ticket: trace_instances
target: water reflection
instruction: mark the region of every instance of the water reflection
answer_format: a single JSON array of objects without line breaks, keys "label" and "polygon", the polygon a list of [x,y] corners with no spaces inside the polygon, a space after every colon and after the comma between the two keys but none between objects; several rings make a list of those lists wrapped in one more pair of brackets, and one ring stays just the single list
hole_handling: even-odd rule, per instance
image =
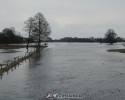
[{"label": "water reflection", "polygon": [[1,79],[0,77],[1,81],[3,77],[3,74],[0,74]]},{"label": "water reflection", "polygon": [[41,51],[41,49],[40,48],[36,48],[36,53],[33,57],[28,59],[30,63],[29,62],[29,67],[32,68],[34,68],[37,64],[37,62],[39,62],[42,56]]},{"label": "water reflection", "polygon": [[12,72],[16,70],[17,68],[18,66],[19,68],[19,64],[11,68],[4,72],[1,72],[0,77],[1,77],[1,81],[6,73],[7,76],[8,75],[10,71],[11,72]]},{"label": "water reflection", "polygon": [[46,82],[44,80],[45,76],[47,79],[46,74],[47,76],[46,65],[45,67],[42,60],[44,57],[44,50],[41,51],[41,49],[37,49],[37,53],[36,56],[35,56],[32,58],[30,60],[28,72],[27,71],[28,77],[26,82],[26,86],[25,89],[26,93],[25,97],[32,99],[40,98],[38,99],[40,99],[44,96],[46,95],[43,95],[43,92],[46,93],[45,91],[46,87]]},{"label": "water reflection", "polygon": [[[125,94],[124,89],[125,91],[125,77],[124,79],[125,73],[125,58],[124,54],[107,52],[106,50],[108,49],[117,48],[121,48],[121,46],[119,45],[115,45],[111,46],[103,44],[102,45],[98,44],[77,44],[73,43],[67,44],[69,43],[60,43],[62,44],[57,43],[57,44],[50,45],[48,49],[42,50],[38,50],[38,51],[37,55],[32,58],[29,59],[22,63],[19,68],[13,68],[14,71],[10,74],[8,70],[9,75],[4,75],[4,77],[2,81],[0,79],[0,99],[5,100],[17,100],[45,100],[44,98],[47,94],[49,92],[59,93],[66,94],[83,94],[83,100],[115,100],[124,96]],[[121,99],[119,100],[123,100],[125,99]]]},{"label": "water reflection", "polygon": [[[0,69],[1,72],[0,71],[1,81],[6,72],[7,72],[7,75],[9,71],[13,72],[14,70],[16,70],[18,66],[19,67],[22,62],[19,61],[19,56],[18,57],[16,56],[15,58],[12,59],[12,57],[11,57],[11,60],[10,59],[5,61],[5,64],[1,64],[1,69]],[[38,58],[38,56],[40,56],[40,49],[37,48],[36,50],[37,50],[36,55],[33,56]],[[12,53],[15,52],[16,50],[12,50],[10,49],[9,50],[7,49],[7,50],[4,50],[4,52],[9,53],[12,52]],[[15,62],[17,61],[17,65],[16,66],[10,67],[9,68],[3,68],[7,66],[12,65],[12,64],[15,64]],[[25,53],[22,53],[22,56],[20,56],[20,58],[27,56],[28,54],[26,54],[26,52]],[[24,60],[26,64],[26,61],[27,59]],[[30,63],[30,58],[28,59]],[[31,53],[30,51],[29,53]],[[19,64],[18,61],[19,61]],[[9,52],[9,51],[11,51]],[[6,52],[7,51],[7,52]],[[24,56],[23,55],[24,55]]]}]

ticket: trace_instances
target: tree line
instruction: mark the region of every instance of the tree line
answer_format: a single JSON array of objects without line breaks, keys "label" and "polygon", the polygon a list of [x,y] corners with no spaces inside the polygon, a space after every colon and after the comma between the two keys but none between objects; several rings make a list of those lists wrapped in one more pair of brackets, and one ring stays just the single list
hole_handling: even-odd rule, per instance
[{"label": "tree line", "polygon": [[0,44],[8,44],[19,43],[23,43],[24,42],[24,38],[19,34],[21,33],[16,32],[14,27],[10,27],[12,28],[5,28],[1,31],[3,32],[0,32]]},{"label": "tree line", "polygon": [[[63,37],[65,38],[50,40],[52,39],[48,40],[48,42],[90,42],[91,43],[95,42],[104,43],[108,43],[108,41],[104,38],[95,38],[93,37],[85,38],[71,37]],[[117,42],[125,42],[125,39],[121,38],[122,37],[117,37],[116,40],[115,44]],[[46,42],[47,42],[47,41],[46,41]]]},{"label": "tree line", "polygon": [[118,42],[125,42],[125,39],[122,38],[117,36],[117,35],[113,29],[108,29],[104,37],[105,38],[96,38],[92,37],[88,38],[84,38],[72,37],[66,37],[59,39],[51,40],[50,38],[51,43],[52,41],[55,42],[95,42],[104,43],[108,43],[112,44]]}]

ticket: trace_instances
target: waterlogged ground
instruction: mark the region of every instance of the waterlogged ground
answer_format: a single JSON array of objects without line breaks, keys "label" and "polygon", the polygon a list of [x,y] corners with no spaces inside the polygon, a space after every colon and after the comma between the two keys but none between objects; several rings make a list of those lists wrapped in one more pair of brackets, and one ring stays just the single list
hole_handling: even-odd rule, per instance
[{"label": "waterlogged ground", "polygon": [[45,99],[45,96],[46,98],[48,92],[57,93],[59,93],[59,95],[67,94],[74,95],[80,95],[80,98],[68,98],[70,99],[62,98],[58,98],[58,100],[113,100],[125,100],[125,54],[118,53],[114,52],[108,52],[105,50],[119,48],[125,48],[120,44],[111,45],[101,44],[101,45],[96,43],[92,44],[88,43],[51,43],[48,48],[45,49],[40,52],[37,56],[27,60],[19,65],[3,75],[1,78],[0,83],[0,100],[55,100],[51,98],[49,99]]},{"label": "waterlogged ground", "polygon": [[[23,48],[19,49],[0,49],[0,64],[6,64],[7,63],[11,60],[14,60],[12,59],[19,56],[20,57],[26,56],[24,55],[27,53],[27,49],[26,48]],[[29,51],[33,51],[35,49],[31,48],[30,47]]]}]

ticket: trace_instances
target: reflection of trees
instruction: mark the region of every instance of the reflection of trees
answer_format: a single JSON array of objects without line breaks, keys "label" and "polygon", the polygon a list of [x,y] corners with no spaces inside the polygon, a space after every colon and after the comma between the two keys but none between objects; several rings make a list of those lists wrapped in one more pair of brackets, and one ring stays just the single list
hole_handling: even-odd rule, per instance
[{"label": "reflection of trees", "polygon": [[2,72],[1,74],[0,72],[0,78],[2,81],[3,76]]},{"label": "reflection of trees", "polygon": [[25,89],[26,89],[27,95],[29,98],[32,97],[39,99],[41,99],[40,97],[46,96],[46,94],[48,91],[46,93],[46,88],[47,88],[46,86],[47,72],[46,68],[48,67],[44,66],[44,65],[42,61],[43,58],[44,60],[44,51],[43,53],[42,49],[38,48],[36,50],[36,55],[34,57],[30,59],[28,71],[28,75],[27,79],[26,84],[28,84]]},{"label": "reflection of trees", "polygon": [[36,54],[30,59],[29,57],[30,64],[29,62],[30,67],[33,67],[37,65],[37,61],[38,63],[42,55],[41,54],[41,48],[37,47],[36,50]]}]

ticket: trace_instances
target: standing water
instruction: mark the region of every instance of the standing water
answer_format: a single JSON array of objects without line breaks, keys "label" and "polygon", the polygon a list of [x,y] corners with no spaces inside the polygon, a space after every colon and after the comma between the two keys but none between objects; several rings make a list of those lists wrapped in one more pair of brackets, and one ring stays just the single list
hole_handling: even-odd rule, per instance
[{"label": "standing water", "polygon": [[[81,95],[81,98],[74,99],[77,100],[125,100],[125,55],[120,53],[112,52],[107,52],[106,50],[110,49],[114,49],[123,48],[121,44],[110,45],[93,43],[94,44],[88,43],[52,43],[50,44],[49,44],[48,48],[41,50],[37,56],[29,59],[23,62],[18,66],[20,67],[15,67],[9,71],[3,74],[0,81],[0,100],[51,100],[46,98],[45,98],[49,92],[71,95]],[[58,100],[75,100],[72,98],[62,98]]]}]

